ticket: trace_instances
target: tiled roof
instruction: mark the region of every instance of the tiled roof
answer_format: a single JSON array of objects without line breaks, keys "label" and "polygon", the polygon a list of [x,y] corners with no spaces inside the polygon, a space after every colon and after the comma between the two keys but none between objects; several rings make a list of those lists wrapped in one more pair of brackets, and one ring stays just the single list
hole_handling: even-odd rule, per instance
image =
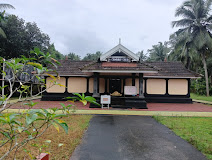
[{"label": "tiled roof", "polygon": [[92,63],[81,68],[84,71],[102,70],[106,71],[119,70],[140,71],[153,71],[157,72],[159,70],[153,66],[147,65],[149,64],[141,63],[134,62],[128,63],[110,62],[96,62]]},{"label": "tiled roof", "polygon": [[[54,70],[56,70],[59,75],[65,76],[74,75],[78,76],[82,75],[86,76],[87,74],[81,71],[80,68],[91,63],[94,63],[90,61],[78,61],[64,60],[60,60],[58,61],[62,64],[57,66],[59,67],[55,68],[51,68]],[[55,72],[48,72],[51,74],[55,74]]]},{"label": "tiled roof", "polygon": [[143,76],[147,77],[183,77],[181,78],[186,77],[201,77],[201,75],[189,70],[185,68],[183,64],[180,62],[147,62],[145,63],[154,67],[157,67],[159,70],[157,74],[153,73],[148,73]]},{"label": "tiled roof", "polygon": [[[105,70],[110,71],[117,70],[124,71],[122,70],[146,71],[155,71],[159,73],[146,73],[145,72],[144,77],[156,77],[154,78],[161,77],[179,77],[183,78],[183,77],[187,78],[192,77],[200,77],[200,75],[196,73],[186,69],[181,62],[146,62],[138,63],[134,62],[130,63],[108,62],[104,62],[84,61],[83,61],[82,61],[60,60],[61,66],[59,66],[56,70],[59,75],[64,76],[87,76],[90,74],[82,71],[102,70]],[[54,74],[54,71],[49,73]]]}]

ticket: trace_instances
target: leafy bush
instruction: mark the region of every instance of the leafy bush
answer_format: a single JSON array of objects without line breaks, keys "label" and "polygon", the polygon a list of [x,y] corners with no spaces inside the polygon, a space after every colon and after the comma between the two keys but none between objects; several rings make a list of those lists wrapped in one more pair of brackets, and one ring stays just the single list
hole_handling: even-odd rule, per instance
[{"label": "leafy bush", "polygon": [[[206,87],[205,80],[206,79],[203,78],[199,79],[191,80],[191,92],[199,95],[206,95]],[[210,95],[212,95],[212,85],[209,86]]]},{"label": "leafy bush", "polygon": [[[57,108],[52,108],[48,110],[43,109],[36,110],[32,108],[38,103],[31,102],[30,100],[34,97],[39,95],[47,89],[40,91],[39,93],[31,97],[27,97],[29,94],[29,86],[26,85],[34,78],[37,78],[40,83],[45,84],[45,81],[42,75],[46,74],[52,78],[53,85],[58,85],[62,87],[67,87],[56,82],[59,77],[56,77],[47,73],[54,70],[48,69],[48,66],[51,65],[57,67],[58,62],[48,53],[45,54],[37,48],[30,52],[38,58],[29,58],[22,56],[22,58],[15,58],[6,60],[0,56],[0,64],[3,64],[4,68],[3,70],[0,70],[1,75],[8,85],[0,88],[0,147],[4,147],[5,151],[0,153],[0,159],[6,159],[11,153],[16,160],[16,155],[20,149],[24,147],[28,142],[33,140],[43,135],[43,134],[50,126],[54,126],[59,133],[59,128],[63,128],[66,133],[68,133],[68,125],[61,118],[68,115],[71,105],[66,106],[62,104],[62,114],[60,114],[60,110]],[[5,110],[11,107],[11,104],[8,104],[9,99],[17,92],[21,93],[19,99],[22,101],[29,101],[23,104],[29,106],[29,109],[19,113],[4,113]],[[33,74],[27,81],[23,81],[19,78],[23,75],[28,75],[24,68],[32,66],[37,74]],[[92,97],[76,94],[79,98],[78,99],[85,105],[87,101],[91,102],[96,103],[95,99]],[[7,87],[9,91],[8,94],[1,94],[1,91]],[[10,70],[12,76],[8,76],[7,72],[4,71],[5,67]],[[42,149],[42,146],[38,147]]]}]

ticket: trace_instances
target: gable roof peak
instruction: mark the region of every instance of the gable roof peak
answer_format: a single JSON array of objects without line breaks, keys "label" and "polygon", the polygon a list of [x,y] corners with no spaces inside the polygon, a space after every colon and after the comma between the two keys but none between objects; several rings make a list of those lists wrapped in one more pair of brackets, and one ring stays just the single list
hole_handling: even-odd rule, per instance
[{"label": "gable roof peak", "polygon": [[117,52],[122,52],[126,55],[132,59],[132,61],[139,61],[139,57],[134,53],[121,44],[121,39],[119,39],[119,44],[107,52],[100,56],[100,61],[107,61],[107,57],[108,58]]}]

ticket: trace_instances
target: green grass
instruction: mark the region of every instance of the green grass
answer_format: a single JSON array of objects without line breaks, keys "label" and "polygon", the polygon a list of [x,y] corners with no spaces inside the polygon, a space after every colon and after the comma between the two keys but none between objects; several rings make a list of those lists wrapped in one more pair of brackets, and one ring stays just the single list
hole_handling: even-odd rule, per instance
[{"label": "green grass", "polygon": [[205,155],[206,155],[207,158],[212,160],[212,117],[204,118],[206,117],[170,117],[154,116],[155,119],[159,122],[163,124],[175,132],[175,134],[179,136],[190,143],[194,146]]},{"label": "green grass", "polygon": [[198,95],[193,93],[191,93],[191,98],[194,99],[199,100],[208,101],[212,102],[212,96],[207,97],[202,95]]}]

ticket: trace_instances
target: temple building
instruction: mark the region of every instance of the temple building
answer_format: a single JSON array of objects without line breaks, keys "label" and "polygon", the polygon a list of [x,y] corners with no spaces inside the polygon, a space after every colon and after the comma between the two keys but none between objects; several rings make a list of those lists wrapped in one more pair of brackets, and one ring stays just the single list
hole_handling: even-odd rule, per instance
[{"label": "temple building", "polygon": [[[181,62],[142,62],[137,55],[119,43],[119,44],[101,56],[98,61],[82,61],[60,60],[61,65],[56,70],[60,77],[59,81],[57,82],[67,87],[56,85],[50,87],[52,82],[51,77],[46,76],[46,81],[47,91],[42,96],[42,100],[63,100],[65,97],[74,95],[71,93],[85,93],[85,95],[89,95],[95,97],[99,103],[100,95],[111,95],[112,100],[111,105],[112,107],[133,108],[147,108],[146,103],[156,102],[159,103],[192,103],[192,99],[190,97],[190,79],[200,77],[200,75],[186,69]],[[90,107],[97,107],[99,106],[90,105]],[[57,75],[53,72],[49,72],[53,75]]]}]

